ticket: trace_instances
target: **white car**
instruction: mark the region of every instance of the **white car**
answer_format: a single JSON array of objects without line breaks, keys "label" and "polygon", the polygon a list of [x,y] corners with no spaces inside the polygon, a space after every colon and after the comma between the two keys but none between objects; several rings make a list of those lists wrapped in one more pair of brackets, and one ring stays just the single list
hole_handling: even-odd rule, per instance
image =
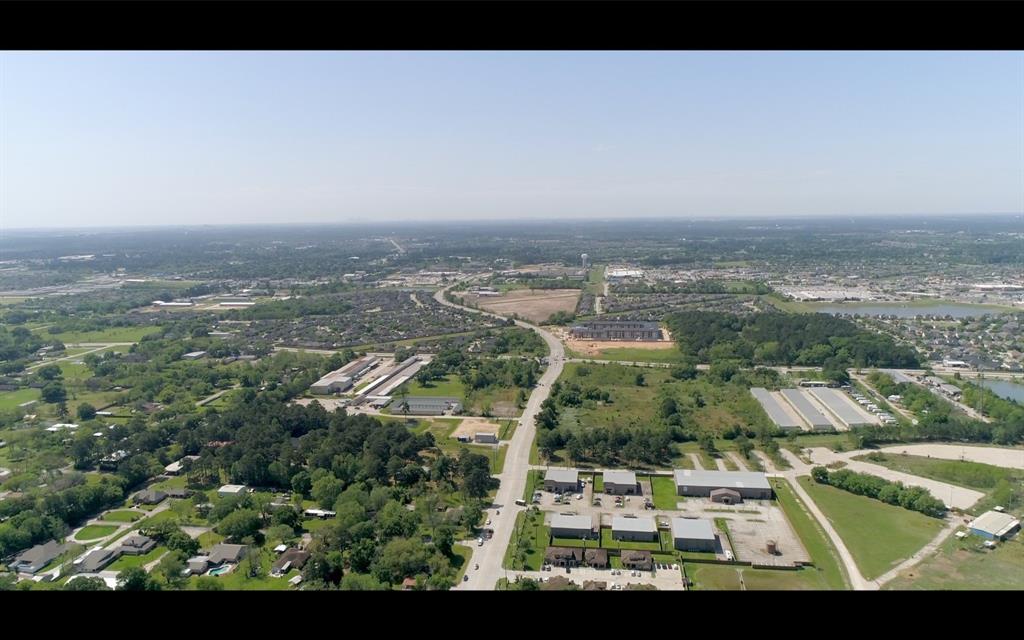
[{"label": "white car", "polygon": [[492,521],[490,520],[492,519],[487,519],[485,526],[490,526]]},{"label": "white car", "polygon": [[481,536],[479,539],[478,537],[477,543],[478,547],[479,547],[483,546],[484,542],[484,540]]}]

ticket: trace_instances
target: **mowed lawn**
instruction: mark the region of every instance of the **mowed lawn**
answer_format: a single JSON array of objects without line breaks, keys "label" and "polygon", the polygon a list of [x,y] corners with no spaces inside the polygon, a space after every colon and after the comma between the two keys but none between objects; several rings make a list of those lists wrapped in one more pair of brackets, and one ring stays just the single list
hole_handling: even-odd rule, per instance
[{"label": "mowed lawn", "polygon": [[41,393],[39,389],[28,388],[11,391],[0,392],[0,410],[11,410],[15,409],[21,404],[34,400],[39,400]]},{"label": "mowed lawn", "polygon": [[812,569],[784,570],[753,569],[749,567],[695,563],[685,563],[684,567],[688,578],[694,583],[693,588],[697,590],[779,590],[791,591],[804,590],[822,590],[827,588],[820,575]]},{"label": "mowed lawn", "polygon": [[99,331],[72,331],[52,334],[45,330],[37,332],[41,337],[50,340],[59,340],[65,343],[78,343],[129,342],[139,342],[144,336],[159,332],[159,327],[148,326],[146,327],[113,327]]},{"label": "mowed lawn", "polygon": [[112,534],[118,529],[118,525],[88,525],[81,530],[75,537],[76,540],[85,541],[103,538]]},{"label": "mowed lawn", "polygon": [[146,554],[140,555],[123,555],[108,566],[105,570],[114,571],[120,571],[132,567],[142,567],[160,558],[165,553],[169,550],[165,547],[159,545]]},{"label": "mowed lawn", "polygon": [[141,518],[142,514],[132,511],[122,510],[120,511],[113,511],[102,515],[102,520],[112,522],[132,522]]},{"label": "mowed lawn", "polygon": [[651,476],[651,484],[653,495],[653,503],[657,509],[670,510],[678,509],[677,503],[683,501],[683,497],[677,495],[674,478],[666,476]]},{"label": "mowed lawn", "polygon": [[906,570],[882,588],[890,590],[1024,590],[1024,542],[1019,535],[1009,540],[998,544],[995,549],[985,549],[981,537],[971,536],[962,541],[952,536],[942,544],[937,552],[919,564]]},{"label": "mowed lawn", "polygon": [[938,534],[944,521],[863,496],[856,495],[830,486],[817,484],[810,477],[800,477],[798,480],[829,520],[844,542],[865,578],[872,579],[885,573],[917,551]]}]

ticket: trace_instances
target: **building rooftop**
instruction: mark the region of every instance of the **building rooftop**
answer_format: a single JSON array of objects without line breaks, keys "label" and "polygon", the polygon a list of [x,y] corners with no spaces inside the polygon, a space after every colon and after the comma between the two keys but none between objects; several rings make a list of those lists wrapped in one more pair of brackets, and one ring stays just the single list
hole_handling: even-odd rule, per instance
[{"label": "building rooftop", "polygon": [[714,530],[710,520],[702,519],[680,518],[671,518],[671,524],[672,534],[674,539],[682,539],[715,540]]},{"label": "building rooftop", "polygon": [[766,474],[758,472],[718,471],[696,470],[683,469],[674,471],[674,479],[677,486],[685,486],[741,488],[771,489]]},{"label": "building rooftop", "polygon": [[988,511],[978,517],[970,524],[970,528],[983,531],[994,536],[1003,536],[1020,523],[1019,521],[1010,514],[994,511]]},{"label": "building rooftop", "polygon": [[578,477],[579,472],[575,469],[551,468],[546,471],[545,477],[545,481],[549,480],[562,483],[577,483],[579,478]]},{"label": "building rooftop", "polygon": [[630,486],[635,485],[637,481],[635,472],[629,471],[605,471],[603,475],[604,484],[610,483],[618,485],[626,485]]},{"label": "building rooftop", "polygon": [[657,531],[657,526],[654,518],[644,517],[637,517],[615,516],[612,522],[612,527],[613,531],[625,531],[641,533],[653,533]]},{"label": "building rooftop", "polygon": [[555,528],[573,529],[582,530],[584,529],[593,530],[593,521],[591,516],[583,515],[573,515],[553,514],[551,518],[550,527]]}]

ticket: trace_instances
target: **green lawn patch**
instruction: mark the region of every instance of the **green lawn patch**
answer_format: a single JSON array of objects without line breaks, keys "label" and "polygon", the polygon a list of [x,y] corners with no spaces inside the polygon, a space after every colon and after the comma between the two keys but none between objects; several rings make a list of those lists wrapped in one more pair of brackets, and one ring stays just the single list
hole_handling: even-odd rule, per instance
[{"label": "green lawn patch", "polygon": [[594,480],[594,484],[593,493],[604,493],[604,487],[603,474],[596,474],[593,476]]},{"label": "green lawn patch", "polygon": [[465,398],[465,388],[458,376],[453,375],[449,375],[442,379],[432,381],[429,386],[424,386],[415,380],[411,380],[392,393],[396,400],[401,398],[401,391],[404,390],[408,396],[446,396],[455,397],[461,399]]},{"label": "green lawn patch", "polygon": [[113,511],[105,513],[101,516],[102,520],[110,522],[133,522],[141,518],[142,514],[133,511],[123,510],[118,511]]},{"label": "green lawn patch", "polygon": [[[612,529],[609,527],[602,527],[601,532],[601,547],[608,549],[644,550],[657,551],[662,551],[662,545],[660,541],[651,542],[622,541],[613,539],[612,534]],[[594,543],[590,542],[591,546]]]},{"label": "green lawn patch", "polygon": [[453,566],[458,567],[458,572],[456,576],[456,584],[461,582],[465,573],[468,568],[469,561],[472,555],[472,549],[467,546],[455,543],[452,547],[452,552],[453,556],[451,560]]},{"label": "green lawn patch", "polygon": [[677,363],[682,361],[683,355],[675,344],[662,349],[650,349],[625,347],[601,349],[596,356],[583,355],[578,357],[588,359],[607,360],[625,362]]},{"label": "green lawn patch", "polygon": [[12,410],[17,408],[22,404],[34,400],[39,401],[41,393],[39,389],[26,388],[28,389],[20,389],[13,391],[8,391],[0,392],[0,410]]},{"label": "green lawn patch", "polygon": [[503,566],[512,569],[539,571],[543,563],[544,553],[550,539],[550,529],[543,524],[544,517],[543,512],[531,510],[518,513],[515,528],[505,554]]},{"label": "green lawn patch", "polygon": [[86,541],[94,540],[106,537],[112,534],[118,529],[118,525],[88,525],[82,529],[75,535],[75,540]]},{"label": "green lawn patch", "polygon": [[651,483],[654,504],[657,509],[670,510],[678,509],[677,503],[683,500],[682,496],[677,496],[675,483],[673,477],[661,476],[651,476]]},{"label": "green lawn patch", "polygon": [[880,576],[918,550],[937,535],[943,524],[941,520],[866,497],[857,495],[826,485],[817,484],[810,477],[800,477],[798,480],[829,520],[844,542],[865,578],[870,579]]},{"label": "green lawn patch", "polygon": [[543,487],[543,472],[539,470],[529,470],[527,476],[526,484],[524,489],[523,500],[527,502],[528,504],[532,502],[533,495],[535,491]]},{"label": "green lawn patch", "polygon": [[140,555],[123,555],[106,568],[106,570],[115,571],[120,571],[132,567],[141,567],[160,558],[160,557],[169,550],[163,546],[157,546],[146,554]]},{"label": "green lawn patch", "polygon": [[786,480],[772,477],[771,482],[779,505],[785,513],[788,520],[799,537],[804,547],[808,552],[814,565],[814,570],[820,573],[826,588],[837,590],[849,589],[848,579],[837,551],[822,528],[812,516]]}]

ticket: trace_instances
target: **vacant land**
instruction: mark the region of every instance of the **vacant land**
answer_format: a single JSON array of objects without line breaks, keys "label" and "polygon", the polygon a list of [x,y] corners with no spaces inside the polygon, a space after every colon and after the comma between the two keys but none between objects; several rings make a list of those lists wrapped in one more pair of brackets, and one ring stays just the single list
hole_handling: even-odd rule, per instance
[{"label": "vacant land", "polygon": [[1024,590],[1024,543],[1019,536],[1000,544],[994,549],[986,549],[978,536],[970,536],[962,541],[952,536],[940,546],[938,551],[919,564],[902,572],[893,580],[885,585],[883,589],[900,590]]},{"label": "vacant land", "polygon": [[0,410],[12,410],[24,403],[40,399],[40,389],[27,388],[11,391],[0,392]]},{"label": "vacant land", "polygon": [[505,554],[503,565],[507,568],[539,571],[543,563],[544,553],[550,539],[550,530],[544,523],[544,516],[542,512],[531,509],[517,514],[515,528]]},{"label": "vacant land", "polygon": [[543,322],[556,312],[574,313],[581,293],[579,289],[527,289],[525,290],[512,290],[500,296],[480,296],[470,293],[464,295],[463,300],[482,309],[501,315],[508,316],[513,314],[533,322]]},{"label": "vacant land", "polygon": [[95,343],[118,342],[139,342],[143,337],[160,331],[160,327],[146,326],[144,327],[114,327],[99,331],[72,331],[55,334],[50,334],[47,330],[38,334],[47,339],[55,339],[65,343]]},{"label": "vacant land", "polygon": [[132,522],[141,518],[142,514],[132,511],[123,510],[121,511],[113,511],[102,515],[102,520],[112,522]]},{"label": "vacant land", "polygon": [[808,477],[802,477],[798,479],[835,528],[849,550],[865,578],[870,579],[878,577],[916,552],[938,534],[943,525],[941,520],[866,497],[853,494],[831,486],[818,484]]},{"label": "vacant land", "polygon": [[503,427],[495,422],[481,418],[464,418],[457,428],[452,432],[450,437],[455,438],[462,436],[474,437],[479,432],[500,434]]},{"label": "vacant land", "polygon": [[599,359],[626,362],[644,362],[673,363],[682,361],[682,355],[674,342],[601,342],[576,340],[568,339],[566,343],[570,357]]},{"label": "vacant land", "polygon": [[778,502],[811,558],[814,565],[813,570],[821,574],[822,582],[830,589],[840,590],[850,588],[838,553],[822,528],[813,517],[785,479],[771,479]]},{"label": "vacant land", "polygon": [[907,455],[875,452],[855,458],[879,465],[898,471],[986,492],[987,494],[967,511],[978,516],[998,505],[1011,510],[1024,506],[1024,471],[975,462],[955,460],[947,460]]},{"label": "vacant land", "polygon": [[748,567],[694,563],[684,563],[686,576],[693,582],[693,589],[698,590],[820,590],[828,588],[819,573],[812,569],[786,570],[753,569]]}]

